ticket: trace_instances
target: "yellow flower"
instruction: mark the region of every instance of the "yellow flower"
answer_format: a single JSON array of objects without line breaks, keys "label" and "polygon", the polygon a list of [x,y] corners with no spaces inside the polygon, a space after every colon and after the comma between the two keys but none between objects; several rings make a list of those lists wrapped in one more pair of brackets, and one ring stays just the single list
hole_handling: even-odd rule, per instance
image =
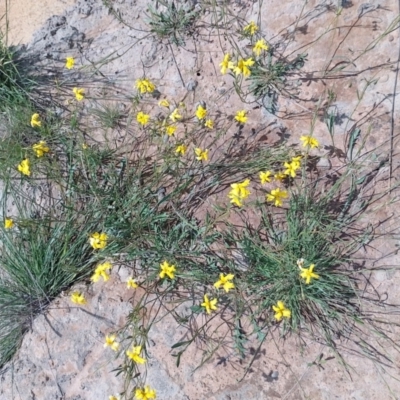
[{"label": "yellow flower", "polygon": [[38,113],[34,113],[31,117],[31,126],[34,127],[41,127],[40,115]]},{"label": "yellow flower", "polygon": [[285,307],[284,303],[282,301],[278,301],[276,305],[272,306],[273,310],[275,311],[275,315],[274,316],[277,321],[280,321],[283,317],[288,318],[290,318],[291,314],[291,311]]},{"label": "yellow flower", "polygon": [[233,274],[229,274],[225,275],[222,273],[220,274],[220,278],[218,281],[214,283],[214,287],[219,288],[222,286],[226,292],[229,292],[229,290],[234,288],[235,286],[233,282],[230,282],[233,280],[234,276]]},{"label": "yellow flower", "polygon": [[271,181],[271,171],[264,171],[266,172],[261,171],[259,174],[259,179],[260,177],[261,184],[263,184],[267,183]]},{"label": "yellow flower", "polygon": [[267,194],[267,201],[270,201],[275,203],[275,206],[282,206],[282,199],[289,197],[287,191],[277,188],[277,189],[272,190],[270,194]]},{"label": "yellow flower", "polygon": [[242,201],[250,195],[250,191],[246,188],[250,183],[250,179],[246,179],[246,180],[240,183],[235,183],[231,184],[231,188],[232,188],[228,195],[228,198],[230,198],[232,203],[240,207],[243,205]]},{"label": "yellow flower", "polygon": [[241,111],[237,111],[234,119],[240,123],[242,124],[246,123],[246,122],[248,118],[246,115],[248,113],[244,110],[239,110]]},{"label": "yellow flower", "polygon": [[113,350],[117,352],[120,346],[120,342],[119,344],[116,340],[116,335],[114,334],[110,335],[106,335],[105,337],[105,340],[104,347],[109,347]]},{"label": "yellow flower", "polygon": [[140,356],[142,346],[134,346],[131,350],[127,350],[126,353],[129,358],[135,362],[139,364],[144,364],[146,361],[147,360],[141,357]]},{"label": "yellow flower", "polygon": [[150,388],[150,386],[145,386],[145,387],[141,389],[139,388],[135,390],[135,398],[138,400],[151,400],[156,399],[156,392],[155,390]]},{"label": "yellow flower", "polygon": [[268,51],[269,47],[266,43],[264,39],[259,39],[255,44],[253,48],[253,52],[259,57],[262,51],[263,50]]},{"label": "yellow flower", "polygon": [[177,128],[176,126],[172,125],[166,127],[166,132],[168,136],[172,136],[175,132]]},{"label": "yellow flower", "polygon": [[161,272],[159,273],[159,277],[162,279],[166,277],[164,276],[168,276],[170,279],[174,279],[174,272],[176,272],[176,269],[174,265],[170,265],[167,261],[164,261],[160,266]]},{"label": "yellow flower", "polygon": [[227,54],[225,54],[223,60],[219,65],[221,68],[221,72],[222,74],[226,74],[229,68],[229,62],[231,57],[229,53]]},{"label": "yellow flower", "polygon": [[168,108],[170,105],[169,101],[166,99],[161,100],[158,104],[159,104],[159,106]]},{"label": "yellow flower", "polygon": [[301,271],[300,276],[304,279],[306,284],[310,284],[310,282],[312,278],[317,279],[319,279],[319,275],[313,272],[315,265],[313,264],[311,264],[308,269],[300,267]]},{"label": "yellow flower", "polygon": [[149,123],[150,115],[146,114],[141,111],[137,114],[136,120],[137,118],[137,122],[144,126]]},{"label": "yellow flower", "polygon": [[84,150],[88,149],[89,146],[87,145],[89,144],[83,143],[82,144],[82,149]]},{"label": "yellow flower", "polygon": [[118,396],[111,395],[110,397],[109,395],[109,400],[120,400],[120,397]]},{"label": "yellow flower", "polygon": [[297,169],[301,168],[300,167],[300,164],[296,162],[292,162],[290,163],[286,162],[285,161],[284,166],[286,169],[284,172],[285,175],[290,176],[293,178],[295,178]]},{"label": "yellow flower", "polygon": [[300,137],[300,139],[303,143],[303,147],[306,147],[315,148],[319,146],[319,141],[311,136],[309,136],[304,135]]},{"label": "yellow flower", "polygon": [[39,143],[33,145],[32,148],[38,158],[42,157],[44,154],[49,152],[51,150],[47,146],[45,141],[39,141]]},{"label": "yellow flower", "polygon": [[95,249],[102,249],[106,247],[108,238],[107,234],[103,232],[101,233],[96,232],[92,234],[89,240],[91,246]]},{"label": "yellow flower", "polygon": [[196,112],[195,114],[198,119],[201,120],[205,118],[207,114],[207,110],[200,105],[199,105],[196,110]]},{"label": "yellow flower", "polygon": [[30,167],[30,163],[29,159],[25,159],[21,161],[21,162],[18,166],[18,171],[25,175],[30,176],[31,174]]},{"label": "yellow flower", "polygon": [[235,206],[242,207],[243,205],[242,199],[233,189],[229,192],[228,197],[229,198],[231,203],[237,205]]},{"label": "yellow flower", "polygon": [[74,93],[77,100],[79,101],[83,100],[85,96],[85,92],[83,88],[75,88],[77,87],[73,88],[73,93]]},{"label": "yellow flower", "polygon": [[297,157],[293,157],[291,161],[292,165],[293,163],[299,166],[298,167],[302,166],[301,165],[301,160],[302,156],[295,156]]},{"label": "yellow flower", "polygon": [[204,295],[203,303],[201,303],[201,306],[204,307],[207,313],[208,314],[209,314],[213,311],[217,310],[217,305],[216,307],[218,300],[216,299],[212,299],[210,300],[207,295]]},{"label": "yellow flower", "polygon": [[251,21],[247,26],[245,26],[243,30],[245,34],[250,34],[251,36],[255,34],[258,30],[259,29],[257,25],[253,22],[255,21]]},{"label": "yellow flower", "polygon": [[4,228],[7,229],[11,229],[14,225],[14,221],[10,218],[5,218],[4,223]]},{"label": "yellow flower", "polygon": [[210,129],[213,129],[214,127],[214,121],[210,119],[207,119],[205,123],[205,126]]},{"label": "yellow flower", "polygon": [[102,277],[104,281],[108,281],[110,276],[108,271],[112,268],[112,264],[110,262],[106,262],[102,264],[99,264],[96,268],[94,273],[91,278],[92,282],[96,282]]},{"label": "yellow flower", "polygon": [[182,117],[179,113],[178,109],[176,108],[171,114],[169,117],[173,122],[175,122],[181,119],[182,119]]},{"label": "yellow flower", "polygon": [[274,176],[275,179],[281,182],[287,177],[285,173],[281,171],[277,172]]},{"label": "yellow flower", "polygon": [[184,155],[186,152],[187,148],[188,147],[183,144],[177,146],[175,152],[178,154]]},{"label": "yellow flower", "polygon": [[67,56],[66,61],[65,67],[68,69],[72,69],[74,67],[75,63],[75,59],[72,57],[68,57]]},{"label": "yellow flower", "polygon": [[78,292],[73,292],[71,295],[71,301],[76,304],[80,304],[83,305],[87,302],[83,294],[82,294]]},{"label": "yellow flower", "polygon": [[138,283],[137,285],[136,280],[131,277],[130,276],[126,282],[128,290],[129,289],[131,288],[134,289],[138,287]]},{"label": "yellow flower", "polygon": [[237,66],[234,67],[233,71],[234,71],[236,75],[242,74],[246,77],[251,75],[251,70],[247,67],[252,66],[253,66],[255,62],[254,62],[252,58],[248,58],[247,60],[241,59],[238,62]]},{"label": "yellow flower", "polygon": [[146,79],[140,79],[136,80],[135,84],[136,88],[140,91],[141,94],[150,93],[154,92],[155,88],[155,85],[149,80],[145,78]]},{"label": "yellow flower", "polygon": [[234,62],[230,61],[228,63],[228,68],[232,70],[236,67],[236,64]]},{"label": "yellow flower", "polygon": [[200,148],[195,148],[196,159],[199,161],[207,161],[208,159],[208,150],[209,149],[203,150]]}]

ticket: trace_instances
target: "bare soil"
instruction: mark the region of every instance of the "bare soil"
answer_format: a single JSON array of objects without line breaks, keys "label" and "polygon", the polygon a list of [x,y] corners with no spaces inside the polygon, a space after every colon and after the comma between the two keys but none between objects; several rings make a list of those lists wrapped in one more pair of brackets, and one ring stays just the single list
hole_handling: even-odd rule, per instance
[{"label": "bare soil", "polygon": [[32,39],[34,32],[40,28],[49,17],[63,13],[66,9],[74,4],[76,0],[42,0],[38,1],[20,0],[1,0],[0,5],[0,15],[2,18],[0,26],[3,32],[6,22],[6,18],[4,16],[8,11],[8,41],[9,45],[13,45],[28,44]]}]

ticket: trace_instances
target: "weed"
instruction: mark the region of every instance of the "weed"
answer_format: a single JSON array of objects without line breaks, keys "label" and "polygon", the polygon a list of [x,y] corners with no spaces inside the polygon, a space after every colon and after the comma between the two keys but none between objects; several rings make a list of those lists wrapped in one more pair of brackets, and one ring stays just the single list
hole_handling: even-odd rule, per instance
[{"label": "weed", "polygon": [[[346,228],[338,218],[341,209],[332,210],[332,205],[319,195],[317,202],[314,191],[303,191],[299,193],[292,192],[288,210],[284,222],[277,220],[277,216],[265,211],[258,230],[245,233],[240,243],[249,264],[247,276],[248,291],[261,315],[266,310],[271,310],[273,305],[281,299],[291,311],[291,319],[286,325],[287,330],[297,331],[303,327],[316,325],[328,337],[333,337],[343,328],[344,322],[336,332],[331,331],[340,318],[346,319],[347,315],[358,316],[357,295],[345,266],[354,248],[354,244],[344,243],[341,239]],[[304,269],[313,263],[319,278],[307,284],[301,276],[298,264],[299,259],[304,259]]]},{"label": "weed", "polygon": [[0,111],[12,108],[16,105],[19,105],[29,103],[28,91],[33,86],[33,81],[19,70],[19,65],[16,57],[16,53],[10,49],[5,41],[5,38],[0,31],[0,97],[2,100],[0,106]]},{"label": "weed", "polygon": [[157,11],[149,6],[150,17],[149,23],[151,32],[157,35],[161,39],[168,38],[173,43],[178,46],[185,46],[185,37],[189,36],[193,36],[196,30],[196,21],[200,13],[195,9],[188,9],[186,5],[176,4],[175,1],[167,2],[160,1],[159,3],[166,9],[163,11]]},{"label": "weed", "polygon": [[102,105],[100,108],[91,110],[91,113],[96,116],[100,124],[103,129],[113,129],[119,126],[120,123],[124,114],[124,113],[120,106],[114,104],[109,105]]},{"label": "weed", "polygon": [[[258,102],[270,112],[275,114],[277,110],[277,101],[278,95],[283,95],[294,99],[298,93],[298,87],[301,83],[299,80],[289,79],[303,67],[306,61],[307,54],[298,54],[294,59],[290,60],[282,55],[278,54],[277,46],[272,46],[263,38],[256,37],[258,29],[255,24],[252,28],[257,30],[252,34],[242,31],[242,39],[249,41],[249,44],[241,49],[236,43],[232,43],[233,51],[233,58],[230,52],[226,53],[223,60],[220,64],[222,74],[229,72],[234,79],[233,84],[236,92],[243,102]],[[248,48],[252,48],[252,53],[248,53]],[[250,23],[244,30],[252,26]]]},{"label": "weed", "polygon": [[30,328],[34,318],[45,310],[52,300],[75,281],[83,278],[90,273],[93,262],[92,253],[88,245],[88,235],[94,228],[92,221],[82,219],[79,215],[72,212],[63,215],[62,221],[52,209],[44,211],[42,207],[23,201],[20,196],[6,195],[3,199],[3,205],[12,202],[16,203],[19,213],[13,229],[9,230],[0,229],[0,238],[2,245],[2,252],[0,258],[2,273],[0,279],[0,343],[0,363],[3,364],[10,359],[21,341],[24,333]]},{"label": "weed", "polygon": [[297,71],[303,67],[306,60],[306,54],[300,54],[293,61],[281,60],[273,61],[273,54],[269,53],[263,60],[265,63],[258,60],[251,69],[251,74],[248,79],[249,83],[249,92],[254,95],[256,99],[262,103],[263,105],[270,113],[275,114],[277,110],[277,98],[278,94],[287,95],[285,96],[294,97],[293,89],[296,89],[293,84],[288,82],[291,72]]},{"label": "weed", "polygon": [[[371,199],[364,198],[360,204],[358,185],[352,185],[347,189],[348,180],[364,182],[348,171],[324,195],[319,189],[318,181],[305,180],[302,185],[291,190],[288,209],[279,214],[272,212],[270,208],[261,209],[262,217],[258,227],[245,226],[241,234],[235,227],[224,239],[229,247],[238,245],[245,260],[245,273],[238,277],[243,283],[243,315],[247,315],[257,325],[256,332],[268,333],[275,324],[272,312],[276,303],[281,301],[290,312],[290,319],[283,318],[282,331],[283,336],[293,333],[303,336],[307,333],[312,339],[329,347],[344,364],[342,341],[350,341],[359,353],[376,361],[385,360],[384,351],[380,353],[375,348],[364,341],[365,327],[370,324],[372,333],[379,337],[386,337],[385,328],[378,328],[371,319],[369,312],[365,312],[361,302],[366,301],[358,272],[352,269],[352,260],[358,249],[371,241],[374,236],[372,229],[357,227],[357,219],[371,203]],[[309,269],[315,274],[309,280],[305,279],[304,271]]]}]

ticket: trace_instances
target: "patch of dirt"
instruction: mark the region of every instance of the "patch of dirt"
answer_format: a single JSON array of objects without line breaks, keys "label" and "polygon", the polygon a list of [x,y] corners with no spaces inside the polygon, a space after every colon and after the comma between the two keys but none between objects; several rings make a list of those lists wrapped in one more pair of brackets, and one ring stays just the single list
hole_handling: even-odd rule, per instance
[{"label": "patch of dirt", "polygon": [[67,8],[75,4],[76,0],[42,0],[38,1],[22,0],[1,0],[0,5],[0,16],[3,17],[0,24],[1,29],[3,32],[6,24],[6,18],[4,17],[7,11],[9,20],[8,41],[8,45],[19,45],[29,43],[32,39],[34,32],[42,27],[44,22],[51,16],[63,13]]}]

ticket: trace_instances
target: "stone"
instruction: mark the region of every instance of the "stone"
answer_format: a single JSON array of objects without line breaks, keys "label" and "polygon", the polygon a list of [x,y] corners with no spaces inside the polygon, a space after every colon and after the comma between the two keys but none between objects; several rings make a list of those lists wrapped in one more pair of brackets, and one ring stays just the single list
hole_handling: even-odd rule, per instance
[{"label": "stone", "polygon": [[198,85],[198,82],[195,80],[191,78],[187,83],[186,85],[186,89],[189,91],[194,91]]}]

